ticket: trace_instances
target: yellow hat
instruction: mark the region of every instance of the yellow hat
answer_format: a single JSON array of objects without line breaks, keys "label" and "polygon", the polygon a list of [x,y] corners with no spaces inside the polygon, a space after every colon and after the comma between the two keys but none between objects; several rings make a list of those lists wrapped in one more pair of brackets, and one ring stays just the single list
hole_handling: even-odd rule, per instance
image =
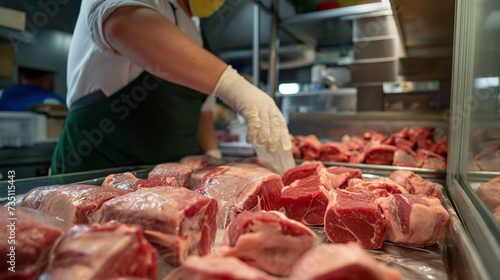
[{"label": "yellow hat", "polygon": [[189,0],[190,8],[191,11],[193,15],[201,18],[210,16],[216,11],[224,4],[225,0]]}]

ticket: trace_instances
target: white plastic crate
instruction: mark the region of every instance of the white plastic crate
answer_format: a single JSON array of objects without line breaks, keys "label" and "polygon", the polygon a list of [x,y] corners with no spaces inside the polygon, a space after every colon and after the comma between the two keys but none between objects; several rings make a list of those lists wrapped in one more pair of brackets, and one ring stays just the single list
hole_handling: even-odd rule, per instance
[{"label": "white plastic crate", "polygon": [[44,115],[31,112],[2,112],[0,114],[0,148],[9,147],[17,147],[30,146],[37,142],[46,138],[47,131],[46,122],[46,116]]}]

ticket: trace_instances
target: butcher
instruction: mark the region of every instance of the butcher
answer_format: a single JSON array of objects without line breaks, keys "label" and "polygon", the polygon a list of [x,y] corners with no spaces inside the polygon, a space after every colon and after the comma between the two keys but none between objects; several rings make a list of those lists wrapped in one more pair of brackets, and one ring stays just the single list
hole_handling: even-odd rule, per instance
[{"label": "butcher", "polygon": [[211,110],[217,97],[246,119],[248,127],[247,142],[256,142],[257,147],[266,147],[271,154],[280,146],[285,150],[291,149],[287,126],[282,114],[272,99],[265,93],[247,81],[234,69],[202,47],[202,36],[194,20],[198,18],[211,16],[224,4],[225,0],[87,0],[82,2],[70,47],[67,69],[67,102],[69,112],[52,158],[51,174],[55,174],[132,165],[153,164],[178,160],[182,157],[200,152],[220,158],[215,135]]}]

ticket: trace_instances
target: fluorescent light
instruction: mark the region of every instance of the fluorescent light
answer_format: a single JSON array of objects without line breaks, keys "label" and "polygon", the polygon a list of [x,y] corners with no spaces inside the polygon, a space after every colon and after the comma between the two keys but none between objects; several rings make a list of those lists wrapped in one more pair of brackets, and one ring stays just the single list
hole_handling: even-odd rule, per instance
[{"label": "fluorescent light", "polygon": [[475,81],[475,87],[478,89],[483,89],[491,87],[498,87],[500,84],[500,77],[484,77],[480,78],[476,78]]},{"label": "fluorescent light", "polygon": [[279,92],[284,95],[289,94],[295,94],[299,92],[299,84],[297,83],[283,83],[279,85]]}]

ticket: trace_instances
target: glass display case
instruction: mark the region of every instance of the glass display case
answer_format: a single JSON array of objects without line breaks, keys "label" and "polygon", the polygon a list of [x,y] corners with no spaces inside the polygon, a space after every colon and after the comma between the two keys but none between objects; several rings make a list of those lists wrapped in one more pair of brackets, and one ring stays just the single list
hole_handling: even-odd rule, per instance
[{"label": "glass display case", "polygon": [[448,191],[453,202],[484,262],[489,275],[494,278],[500,266],[500,202],[500,121],[499,99],[500,59],[500,2],[492,0],[473,1],[457,0],[453,71],[452,99],[450,119],[450,150],[447,179]]}]

